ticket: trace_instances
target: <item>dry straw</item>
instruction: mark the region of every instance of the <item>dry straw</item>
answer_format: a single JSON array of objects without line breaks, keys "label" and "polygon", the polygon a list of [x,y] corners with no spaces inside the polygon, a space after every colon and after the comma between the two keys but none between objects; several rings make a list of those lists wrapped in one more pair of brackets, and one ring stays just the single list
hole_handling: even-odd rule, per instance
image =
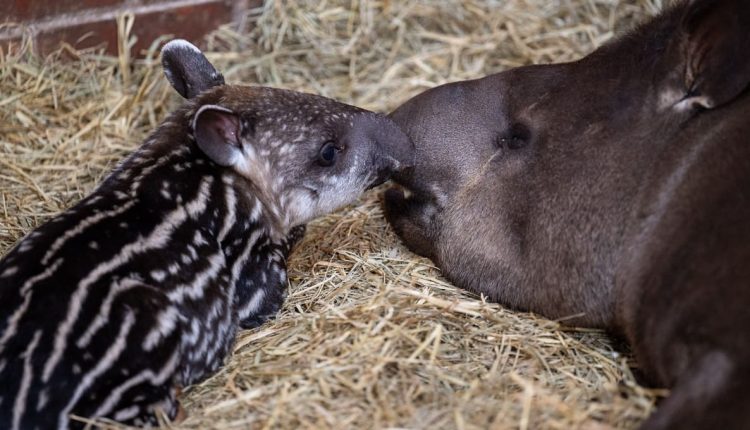
[{"label": "dry straw", "polygon": [[[279,317],[261,328],[241,333],[229,363],[213,378],[188,389],[181,398],[190,416],[184,423],[164,425],[178,429],[249,428],[423,428],[569,429],[635,428],[652,409],[659,393],[636,385],[627,365],[634,365],[623,347],[598,331],[571,329],[532,315],[508,311],[458,290],[444,280],[430,262],[405,251],[383,219],[379,201],[380,188],[364,196],[358,204],[313,223],[290,262],[290,295]],[[264,8],[248,12],[242,32],[223,27],[208,38],[209,56],[233,83],[272,85],[318,93],[375,110],[388,111],[415,93],[442,83],[471,78],[525,64],[575,60],[662,7],[660,0],[487,0],[324,1],[266,2]],[[120,57],[105,56],[95,50],[80,52],[66,47],[44,60],[25,51],[0,57],[0,252],[5,252],[21,236],[81,198],[180,101],[164,80],[153,49],[148,60],[135,60],[127,53],[132,17],[122,16]]]}]

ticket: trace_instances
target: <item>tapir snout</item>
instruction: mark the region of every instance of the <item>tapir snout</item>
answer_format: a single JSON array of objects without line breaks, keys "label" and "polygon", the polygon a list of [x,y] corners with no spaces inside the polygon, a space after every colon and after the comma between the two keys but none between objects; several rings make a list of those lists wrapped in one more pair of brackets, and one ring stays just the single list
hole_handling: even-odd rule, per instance
[{"label": "tapir snout", "polygon": [[365,161],[374,168],[375,174],[368,188],[374,187],[383,183],[395,174],[402,174],[412,168],[415,164],[416,154],[414,144],[396,123],[389,119],[380,115],[360,115],[354,119],[348,138],[352,140],[367,140],[371,142],[374,148],[371,159]]}]

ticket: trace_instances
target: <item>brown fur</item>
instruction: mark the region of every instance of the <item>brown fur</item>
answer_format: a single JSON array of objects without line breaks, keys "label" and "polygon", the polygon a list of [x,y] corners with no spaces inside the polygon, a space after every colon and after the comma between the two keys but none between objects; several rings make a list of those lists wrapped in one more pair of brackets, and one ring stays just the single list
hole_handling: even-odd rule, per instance
[{"label": "brown fur", "polygon": [[404,104],[391,115],[418,147],[416,169],[395,179],[412,193],[407,197],[400,189],[388,190],[385,201],[386,215],[408,247],[433,259],[454,283],[512,307],[586,326],[601,327],[628,338],[651,382],[673,388],[673,393],[643,427],[650,429],[747,428],[750,424],[750,393],[742,387],[750,383],[750,226],[750,32],[750,5],[740,0],[698,0],[681,3],[630,34],[573,63],[519,68],[478,80],[455,83],[429,90]]}]

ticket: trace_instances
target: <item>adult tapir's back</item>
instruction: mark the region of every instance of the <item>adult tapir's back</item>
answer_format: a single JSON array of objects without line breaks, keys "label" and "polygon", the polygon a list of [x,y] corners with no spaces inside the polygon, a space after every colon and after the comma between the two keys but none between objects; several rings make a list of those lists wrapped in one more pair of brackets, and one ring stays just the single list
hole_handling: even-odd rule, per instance
[{"label": "adult tapir's back", "polygon": [[696,0],[679,3],[656,19],[574,63],[519,68],[477,80],[451,84],[425,92],[401,106],[391,116],[413,139],[418,153],[415,170],[395,177],[412,195],[389,189],[385,202],[386,216],[409,248],[434,259],[447,276],[459,286],[482,293],[506,305],[578,324],[608,328],[626,335],[651,380],[675,389],[646,427],[651,428],[745,428],[750,419],[745,410],[750,398],[741,386],[750,382],[750,310],[750,218],[750,17],[750,5],[740,0]]}]

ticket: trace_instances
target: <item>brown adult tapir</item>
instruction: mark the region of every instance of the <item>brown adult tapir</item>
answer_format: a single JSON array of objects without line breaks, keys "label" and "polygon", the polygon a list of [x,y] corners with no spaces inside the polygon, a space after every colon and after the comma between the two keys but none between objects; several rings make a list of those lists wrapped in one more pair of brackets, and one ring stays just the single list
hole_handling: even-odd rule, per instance
[{"label": "brown adult tapir", "polygon": [[414,97],[390,115],[414,141],[417,149],[416,168],[395,178],[406,189],[389,189],[385,196],[386,216],[409,249],[432,259],[455,284],[513,308],[564,320],[571,324],[605,328],[628,339],[649,382],[673,389],[642,427],[646,429],[750,429],[750,0],[694,0],[677,4],[641,27],[573,63],[522,67],[479,79],[440,86]]}]

